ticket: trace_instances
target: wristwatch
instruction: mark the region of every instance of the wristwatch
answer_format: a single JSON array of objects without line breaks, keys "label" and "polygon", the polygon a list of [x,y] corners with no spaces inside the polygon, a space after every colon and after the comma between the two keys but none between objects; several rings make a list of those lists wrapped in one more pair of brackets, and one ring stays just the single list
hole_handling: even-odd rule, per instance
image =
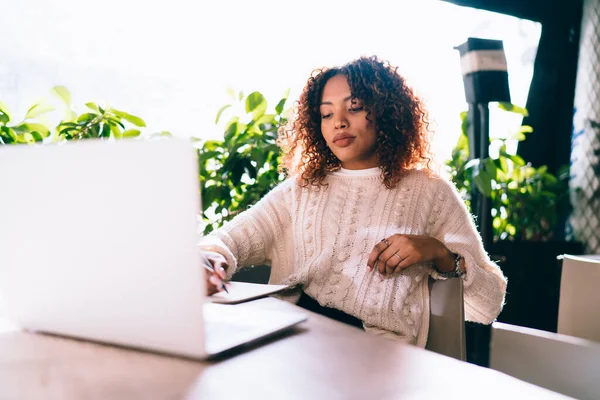
[{"label": "wristwatch", "polygon": [[463,276],[466,272],[461,268],[461,259],[463,259],[464,258],[460,255],[455,253],[453,253],[454,259],[454,269],[450,271],[444,272],[437,271],[437,273],[440,277],[448,279],[449,278],[454,278]]}]

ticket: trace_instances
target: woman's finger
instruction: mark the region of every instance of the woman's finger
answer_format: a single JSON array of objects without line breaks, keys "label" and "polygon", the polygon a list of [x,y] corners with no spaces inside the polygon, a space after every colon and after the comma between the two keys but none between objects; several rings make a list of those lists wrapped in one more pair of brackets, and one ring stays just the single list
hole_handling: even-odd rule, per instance
[{"label": "woman's finger", "polygon": [[367,265],[371,270],[377,266],[379,268],[381,263],[378,260],[382,252],[383,252],[388,248],[391,242],[386,238],[376,244],[370,254],[367,261]]},{"label": "woman's finger", "polygon": [[398,262],[394,269],[391,273],[393,274],[401,272],[404,269],[408,267],[413,264],[414,264],[413,256],[409,254],[408,256],[402,258],[402,260]]},{"label": "woman's finger", "polygon": [[217,253],[212,253],[207,256],[207,258],[213,267],[213,268],[217,274],[222,278],[220,279],[225,279],[226,275],[226,270],[228,266],[227,263],[226,259],[221,255]]},{"label": "woman's finger", "polygon": [[224,280],[226,276],[226,272],[224,268],[221,266],[215,266],[214,269],[216,274],[220,279]]},{"label": "woman's finger", "polygon": [[222,289],[222,281],[219,277],[215,275],[211,275],[208,280],[208,281],[210,285],[208,286],[211,286],[215,288],[215,292],[221,291]]},{"label": "woman's finger", "polygon": [[207,276],[206,281],[206,292],[207,296],[209,296],[218,292],[219,290],[219,285],[215,285],[212,281],[211,283],[212,274],[211,276]]},{"label": "woman's finger", "polygon": [[390,275],[394,273],[398,265],[399,264],[403,261],[402,257],[397,253],[399,252],[396,252],[387,260],[386,265],[386,273]]},{"label": "woman's finger", "polygon": [[385,251],[380,255],[379,260],[380,267],[379,268],[379,272],[383,274],[391,274],[399,263],[401,262],[402,257],[398,255],[400,248],[396,245],[392,245]]}]

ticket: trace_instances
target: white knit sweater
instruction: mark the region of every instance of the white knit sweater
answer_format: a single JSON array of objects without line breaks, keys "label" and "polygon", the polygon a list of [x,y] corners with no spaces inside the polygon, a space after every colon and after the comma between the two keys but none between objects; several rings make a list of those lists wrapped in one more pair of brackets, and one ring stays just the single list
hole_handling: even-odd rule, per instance
[{"label": "white knit sweater", "polygon": [[327,186],[301,188],[294,177],[284,181],[252,207],[218,230],[200,239],[200,248],[223,254],[229,263],[228,277],[240,266],[267,264],[272,266],[270,283],[295,285],[299,290],[290,300],[297,302],[301,289],[324,306],[335,308],[361,319],[366,330],[424,347],[427,339],[429,319],[428,275],[437,276],[431,265],[416,264],[393,276],[383,276],[376,270],[368,271],[367,258],[376,243],[396,233],[432,236],[443,242],[449,250],[464,256],[467,273],[464,278],[465,313],[468,320],[490,324],[501,311],[505,294],[506,280],[497,265],[491,262],[483,247],[474,223],[454,185],[441,178],[431,177],[420,171],[409,172],[391,191],[382,184],[379,167],[360,171],[341,170],[329,174],[326,179]]}]

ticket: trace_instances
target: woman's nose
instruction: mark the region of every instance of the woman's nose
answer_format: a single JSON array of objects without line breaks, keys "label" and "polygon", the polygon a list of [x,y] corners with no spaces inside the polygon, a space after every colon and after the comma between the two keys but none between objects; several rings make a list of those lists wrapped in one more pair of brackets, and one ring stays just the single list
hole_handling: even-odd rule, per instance
[{"label": "woman's nose", "polygon": [[346,119],[342,117],[343,118],[338,117],[337,119],[336,117],[335,123],[334,125],[336,129],[341,129],[346,128],[348,127],[348,123]]}]

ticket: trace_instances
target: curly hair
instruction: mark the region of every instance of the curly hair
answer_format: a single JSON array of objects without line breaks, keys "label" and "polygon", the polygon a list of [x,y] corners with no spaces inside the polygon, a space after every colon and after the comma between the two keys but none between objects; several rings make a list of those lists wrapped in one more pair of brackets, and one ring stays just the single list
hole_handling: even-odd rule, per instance
[{"label": "curly hair", "polygon": [[412,169],[423,168],[431,172],[429,165],[431,158],[429,139],[429,123],[424,105],[397,71],[397,67],[392,67],[388,62],[380,61],[376,56],[360,58],[340,67],[317,69],[312,73],[295,105],[294,116],[286,126],[280,129],[278,142],[283,152],[282,168],[290,175],[298,175],[301,186],[314,185],[322,185],[328,172],[338,170],[341,166],[341,162],[328,147],[321,131],[321,119],[320,106],[324,87],[329,79],[337,75],[343,75],[347,78],[352,96],[362,101],[367,113],[367,119],[375,121],[377,126],[376,151],[382,173],[382,181],[387,188],[392,188],[400,181],[404,173]]}]

